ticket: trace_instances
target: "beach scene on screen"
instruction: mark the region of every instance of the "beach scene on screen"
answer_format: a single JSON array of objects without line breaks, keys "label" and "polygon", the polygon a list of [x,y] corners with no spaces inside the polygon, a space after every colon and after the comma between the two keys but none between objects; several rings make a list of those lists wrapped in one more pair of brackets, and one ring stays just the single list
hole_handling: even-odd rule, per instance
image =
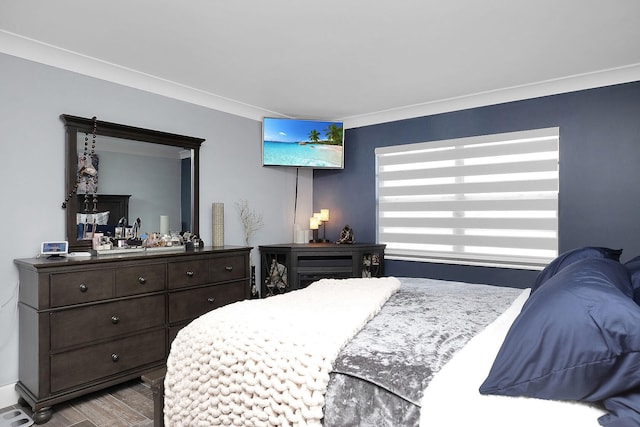
[{"label": "beach scene on screen", "polygon": [[265,118],[263,125],[263,165],[268,166],[290,166],[343,168],[343,124],[338,122],[288,119],[273,119]]}]

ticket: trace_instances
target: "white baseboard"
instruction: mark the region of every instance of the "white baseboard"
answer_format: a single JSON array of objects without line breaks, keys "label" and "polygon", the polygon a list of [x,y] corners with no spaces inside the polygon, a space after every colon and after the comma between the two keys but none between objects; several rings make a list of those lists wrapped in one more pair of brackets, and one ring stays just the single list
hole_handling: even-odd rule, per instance
[{"label": "white baseboard", "polygon": [[15,405],[17,404],[19,396],[15,389],[15,384],[9,384],[4,386],[0,386],[0,408],[3,408]]}]

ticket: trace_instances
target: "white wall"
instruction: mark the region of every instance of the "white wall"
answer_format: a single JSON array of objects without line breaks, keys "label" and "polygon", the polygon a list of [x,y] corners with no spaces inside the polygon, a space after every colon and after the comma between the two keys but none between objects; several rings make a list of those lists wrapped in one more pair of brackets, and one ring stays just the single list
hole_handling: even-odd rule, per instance
[{"label": "white wall", "polygon": [[[296,185],[296,170],[285,168],[265,168],[261,166],[261,122],[201,107],[9,56],[0,53],[0,141],[2,165],[0,169],[2,206],[0,210],[2,244],[0,251],[0,407],[15,404],[13,387],[18,378],[18,337],[17,304],[18,274],[12,259],[35,256],[42,240],[65,239],[65,211],[60,207],[65,195],[65,155],[64,128],[59,116],[64,113],[85,117],[95,116],[102,120],[204,138],[200,159],[200,231],[206,242],[211,243],[211,202],[225,202],[225,245],[244,245],[244,238],[236,207],[239,199],[246,199],[250,207],[263,216],[265,225],[256,234],[252,245],[292,242]],[[301,169],[298,184],[297,216],[302,224],[311,214],[312,171]],[[251,257],[258,265],[259,257],[255,248]]]}]

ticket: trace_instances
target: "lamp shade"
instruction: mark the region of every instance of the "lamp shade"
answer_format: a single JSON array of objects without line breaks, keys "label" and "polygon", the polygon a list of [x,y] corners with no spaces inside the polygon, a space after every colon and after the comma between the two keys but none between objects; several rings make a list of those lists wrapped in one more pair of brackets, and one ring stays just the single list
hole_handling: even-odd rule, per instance
[{"label": "lamp shade", "polygon": [[310,218],[310,224],[309,228],[312,230],[317,230],[319,227],[319,219],[314,216]]},{"label": "lamp shade", "polygon": [[324,222],[330,221],[329,220],[329,209],[321,209],[320,214],[320,220]]}]

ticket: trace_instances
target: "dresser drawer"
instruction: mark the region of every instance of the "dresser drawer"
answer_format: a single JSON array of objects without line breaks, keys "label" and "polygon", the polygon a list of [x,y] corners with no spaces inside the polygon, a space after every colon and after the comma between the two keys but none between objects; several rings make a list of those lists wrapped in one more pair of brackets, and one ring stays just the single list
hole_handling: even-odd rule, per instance
[{"label": "dresser drawer", "polygon": [[240,279],[248,277],[247,271],[246,258],[242,256],[228,256],[211,259],[211,263],[212,283]]},{"label": "dresser drawer", "polygon": [[169,295],[169,322],[174,323],[193,319],[213,309],[244,299],[245,291],[244,287],[249,285],[243,281],[232,283],[222,284],[171,293]]},{"label": "dresser drawer", "polygon": [[134,336],[63,353],[52,355],[50,360],[51,364],[51,392],[54,393],[96,380],[164,360],[166,345],[166,332],[163,328],[155,331]]},{"label": "dresser drawer", "polygon": [[66,273],[59,273],[51,274],[50,279],[50,303],[51,307],[57,307],[74,304],[96,301],[113,297],[113,269],[102,269],[100,270],[90,270]]},{"label": "dresser drawer", "polygon": [[165,295],[160,295],[112,302],[85,307],[71,309],[50,313],[51,350],[55,351],[67,347],[130,333],[140,330],[163,326],[165,317]]},{"label": "dresser drawer", "polygon": [[123,268],[116,270],[116,296],[125,296],[157,291],[162,291],[165,286],[166,271],[165,264],[149,264]]},{"label": "dresser drawer", "polygon": [[168,263],[168,288],[176,288],[192,286],[206,284],[210,282],[209,277],[209,260],[193,260],[187,261]]}]

